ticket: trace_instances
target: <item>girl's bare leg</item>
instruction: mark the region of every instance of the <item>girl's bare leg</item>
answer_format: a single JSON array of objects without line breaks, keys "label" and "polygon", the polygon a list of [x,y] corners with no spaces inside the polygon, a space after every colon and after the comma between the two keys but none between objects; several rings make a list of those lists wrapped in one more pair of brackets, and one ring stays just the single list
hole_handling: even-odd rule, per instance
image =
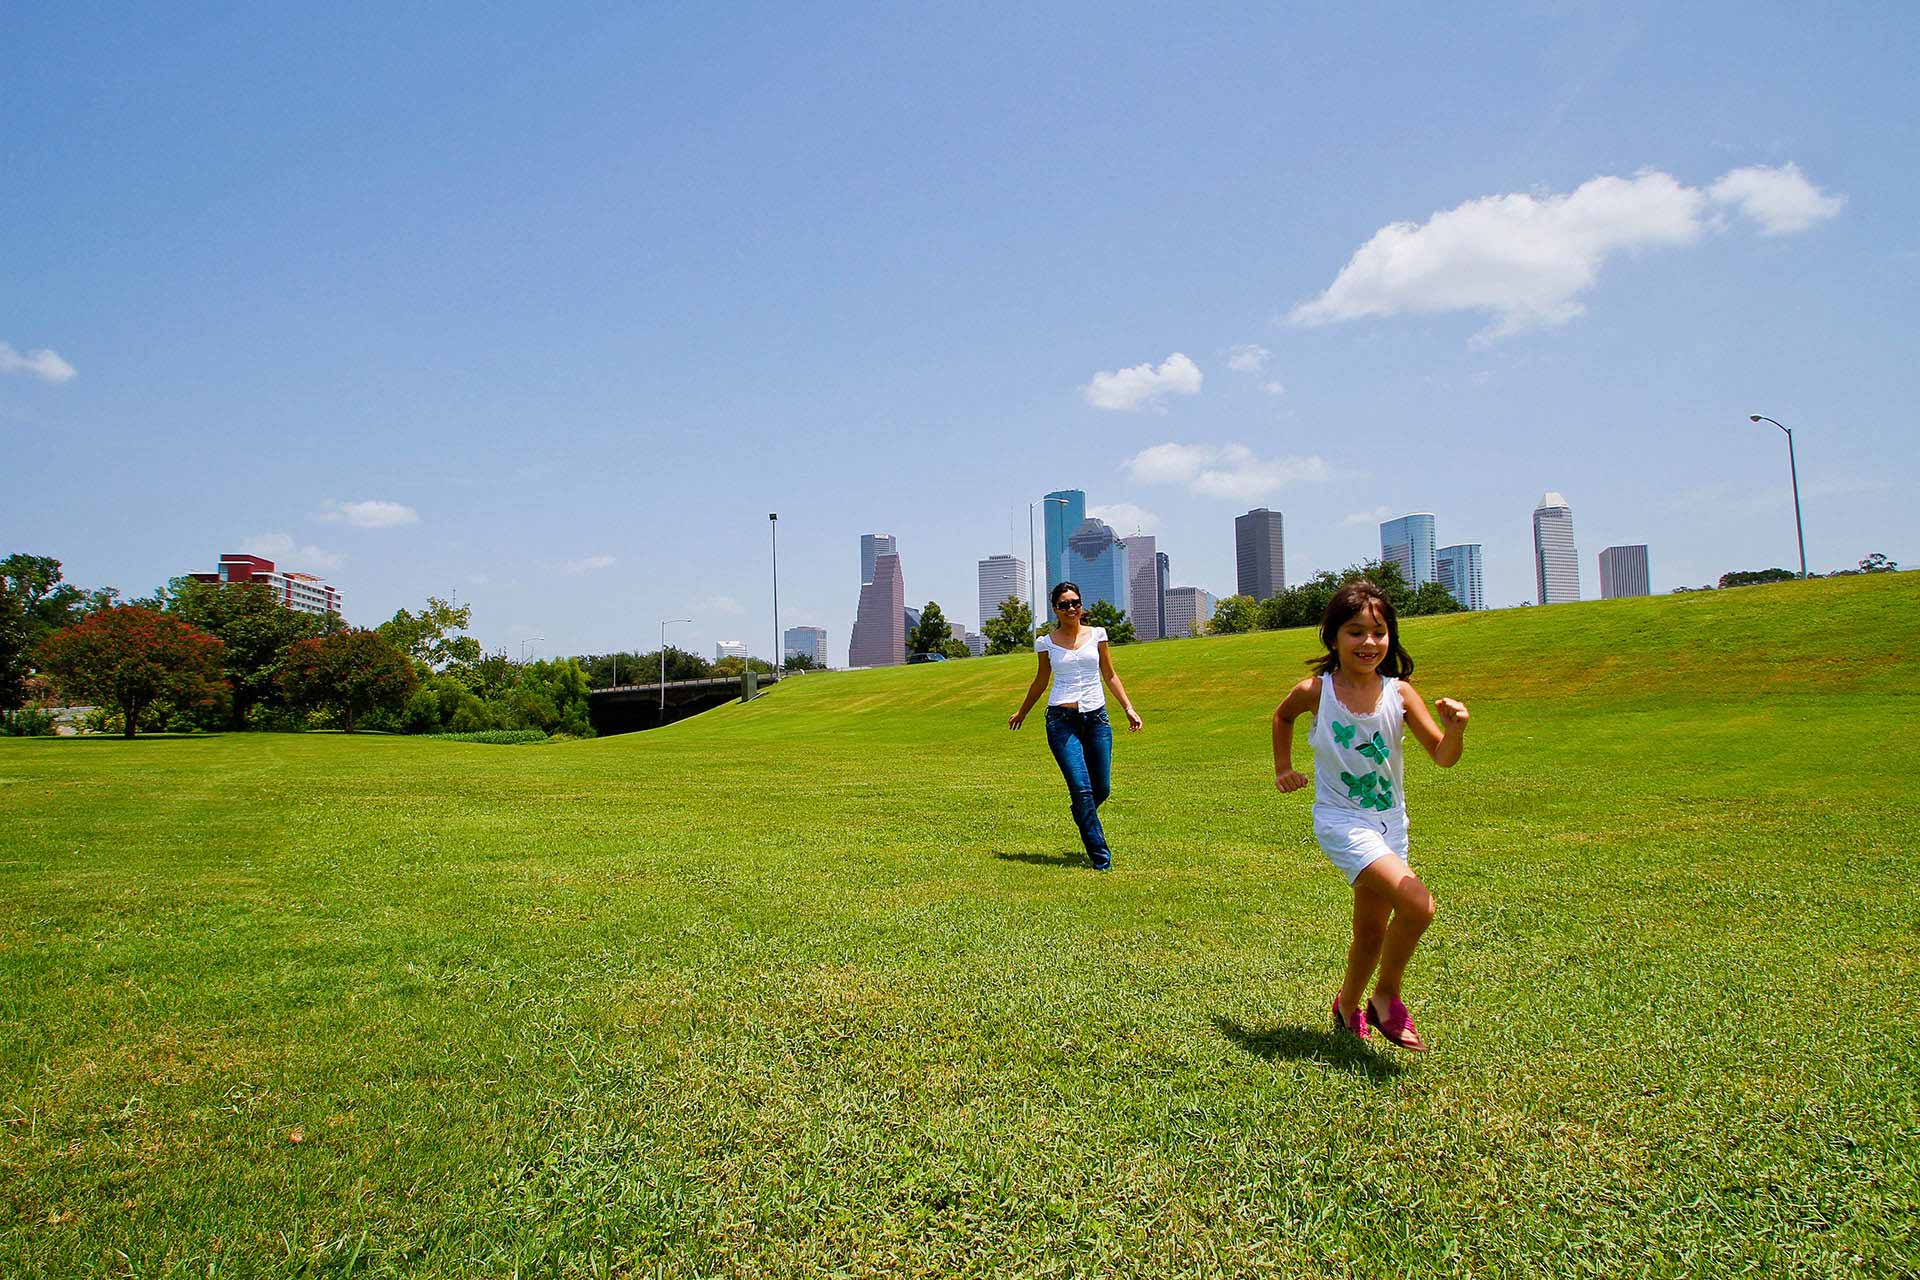
[{"label": "girl's bare leg", "polygon": [[1365,873],[1354,885],[1353,933],[1348,955],[1345,979],[1339,993],[1340,1008],[1348,1014],[1360,1009],[1360,1002],[1379,959],[1388,933],[1389,916],[1393,908],[1393,900],[1365,883]]},{"label": "girl's bare leg", "polygon": [[[1434,918],[1436,908],[1430,892],[1402,859],[1389,855],[1375,861],[1362,872],[1355,884],[1356,904],[1363,889],[1388,903],[1392,911],[1379,952],[1378,974],[1373,997],[1373,1005],[1384,1014],[1400,995],[1404,971],[1422,935]],[[1350,962],[1349,982],[1353,981]]]}]

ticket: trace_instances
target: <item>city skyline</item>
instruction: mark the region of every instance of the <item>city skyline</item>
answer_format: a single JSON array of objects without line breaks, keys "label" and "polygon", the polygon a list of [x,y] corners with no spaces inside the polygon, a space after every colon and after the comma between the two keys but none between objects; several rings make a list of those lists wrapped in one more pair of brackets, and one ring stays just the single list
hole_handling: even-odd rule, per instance
[{"label": "city skyline", "polygon": [[1903,160],[1920,148],[1907,63],[1920,12],[1897,6],[1859,23],[1743,6],[1526,6],[1457,12],[1273,9],[1182,13],[1180,40],[1145,43],[1127,13],[1087,4],[1004,13],[956,9],[916,22],[856,1],[830,13],[592,10],[555,23],[477,10],[456,40],[425,10],[386,14],[377,51],[344,15],[233,10],[192,24],[137,0],[117,11],[125,40],[46,5],[16,6],[8,26],[14,109],[0,146],[13,200],[0,353],[0,546],[60,558],[71,582],[143,595],[215,550],[241,550],[339,585],[356,625],[456,595],[489,652],[648,650],[663,618],[691,618],[671,638],[701,654],[725,637],[775,643],[766,512],[779,510],[780,615],[827,626],[838,657],[859,601],[852,537],[884,529],[913,552],[912,595],[969,609],[978,559],[1005,551],[1047,576],[1023,526],[1040,494],[1074,487],[1117,534],[1154,536],[1182,582],[1225,594],[1237,581],[1230,517],[1261,505],[1285,512],[1287,581],[1372,558],[1382,520],[1431,509],[1448,544],[1480,543],[1489,607],[1536,598],[1526,506],[1551,486],[1576,499],[1586,579],[1597,547],[1648,543],[1653,591],[1799,562],[1785,438],[1760,413],[1793,429],[1809,567],[1848,568],[1872,551],[1920,562],[1919,461],[1911,447],[1920,179]]}]

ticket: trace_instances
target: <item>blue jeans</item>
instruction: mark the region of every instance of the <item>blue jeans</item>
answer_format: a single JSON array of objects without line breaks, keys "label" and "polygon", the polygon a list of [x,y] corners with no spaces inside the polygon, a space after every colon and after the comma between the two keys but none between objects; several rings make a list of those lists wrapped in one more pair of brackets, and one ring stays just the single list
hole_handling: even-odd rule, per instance
[{"label": "blue jeans", "polygon": [[1049,706],[1045,715],[1048,743],[1068,785],[1072,812],[1091,865],[1104,870],[1110,863],[1111,855],[1097,811],[1110,794],[1112,731],[1105,707],[1085,712],[1073,707]]}]

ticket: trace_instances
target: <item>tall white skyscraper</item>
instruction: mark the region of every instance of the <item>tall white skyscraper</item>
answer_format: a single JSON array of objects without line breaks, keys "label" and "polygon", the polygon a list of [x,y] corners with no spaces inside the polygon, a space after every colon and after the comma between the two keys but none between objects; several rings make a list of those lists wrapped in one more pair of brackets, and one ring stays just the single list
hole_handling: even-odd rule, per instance
[{"label": "tall white skyscraper", "polygon": [[1571,509],[1560,492],[1547,491],[1533,512],[1533,525],[1538,601],[1541,605],[1578,601],[1580,597],[1580,580]]},{"label": "tall white skyscraper", "polygon": [[1433,553],[1433,576],[1460,605],[1461,609],[1483,609],[1487,607],[1487,593],[1480,581],[1480,544],[1476,542],[1461,542],[1449,547],[1443,547]]},{"label": "tall white skyscraper", "polygon": [[1415,588],[1436,580],[1435,551],[1436,536],[1434,515],[1430,513],[1415,513],[1380,523],[1381,560],[1396,564],[1409,586]]},{"label": "tall white skyscraper", "polygon": [[1602,599],[1608,599],[1651,595],[1648,548],[1644,543],[1606,547],[1599,553],[1599,565]]},{"label": "tall white skyscraper", "polygon": [[861,585],[870,584],[874,579],[874,574],[876,558],[881,555],[898,555],[895,537],[889,534],[863,534],[860,541],[861,555]]},{"label": "tall white skyscraper", "polygon": [[1155,536],[1137,534],[1122,541],[1127,550],[1129,579],[1127,612],[1128,618],[1134,625],[1136,638],[1141,641],[1157,640],[1163,637],[1164,604],[1160,588],[1159,559]]},{"label": "tall white skyscraper", "polygon": [[978,624],[983,627],[987,621],[998,616],[1001,605],[1008,597],[1031,603],[1028,569],[1024,561],[1014,556],[997,554],[978,561]]},{"label": "tall white skyscraper", "polygon": [[744,659],[748,656],[746,642],[735,640],[726,640],[716,643],[716,662],[731,657]]}]

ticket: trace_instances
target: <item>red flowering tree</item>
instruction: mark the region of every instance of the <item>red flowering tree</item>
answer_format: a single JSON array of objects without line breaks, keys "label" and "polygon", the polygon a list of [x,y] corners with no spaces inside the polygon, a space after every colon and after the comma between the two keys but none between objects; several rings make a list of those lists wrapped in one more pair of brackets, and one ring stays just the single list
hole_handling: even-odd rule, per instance
[{"label": "red flowering tree", "polygon": [[52,634],[40,646],[37,662],[42,671],[51,676],[68,697],[96,705],[118,706],[124,717],[124,737],[134,738],[140,713],[160,699],[182,708],[213,703],[225,690],[221,669],[223,646],[219,640],[174,617],[143,607],[121,606],[94,613],[81,622]]},{"label": "red flowering tree", "polygon": [[373,629],[346,629],[324,637],[299,641],[289,647],[277,678],[284,696],[296,706],[330,708],[339,715],[343,730],[352,733],[358,720],[376,710],[397,710],[405,705],[418,686],[418,678],[408,657]]}]

